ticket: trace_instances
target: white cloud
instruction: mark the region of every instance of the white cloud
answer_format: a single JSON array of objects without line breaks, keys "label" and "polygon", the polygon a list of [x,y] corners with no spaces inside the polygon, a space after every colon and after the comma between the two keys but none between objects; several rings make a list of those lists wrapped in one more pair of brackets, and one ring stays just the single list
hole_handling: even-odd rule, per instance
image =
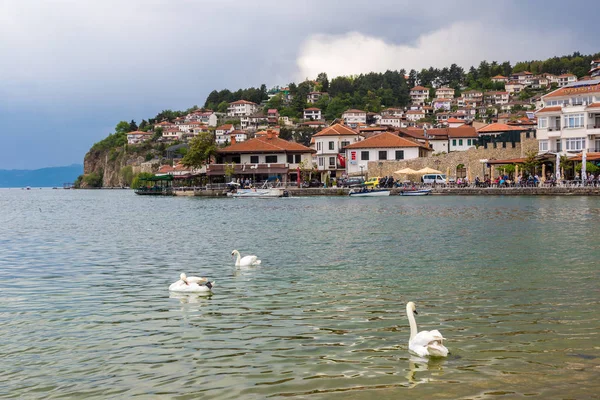
[{"label": "white cloud", "polygon": [[412,44],[393,44],[376,37],[370,36],[357,32],[352,32],[341,35],[328,35],[318,34],[310,36],[302,45],[297,58],[298,78],[314,77],[321,72],[327,72],[330,77],[388,70],[413,69],[419,70],[423,68],[449,66],[454,63],[466,68],[473,65],[477,66],[482,60],[503,62],[507,60],[513,62],[548,57],[573,51],[575,42],[571,34],[554,29],[551,34],[537,30],[536,32],[475,22],[457,22],[441,29],[422,35]]}]

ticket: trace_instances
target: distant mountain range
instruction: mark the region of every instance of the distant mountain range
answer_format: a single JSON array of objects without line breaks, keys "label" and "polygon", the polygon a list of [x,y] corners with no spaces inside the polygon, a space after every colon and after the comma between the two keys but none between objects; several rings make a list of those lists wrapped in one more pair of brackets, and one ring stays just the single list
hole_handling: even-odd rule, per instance
[{"label": "distant mountain range", "polygon": [[83,164],[74,164],[69,166],[55,167],[51,167],[33,170],[0,170],[0,188],[19,187],[24,187],[28,186],[35,187],[61,187],[66,183],[73,183],[79,175],[83,174]]}]

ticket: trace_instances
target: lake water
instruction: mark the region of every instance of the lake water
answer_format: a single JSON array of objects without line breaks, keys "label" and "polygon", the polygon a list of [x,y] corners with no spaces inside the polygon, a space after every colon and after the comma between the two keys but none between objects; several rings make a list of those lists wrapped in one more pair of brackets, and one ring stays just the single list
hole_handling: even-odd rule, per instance
[{"label": "lake water", "polygon": [[[600,197],[441,197],[239,199],[157,198],[135,196],[132,191],[19,190],[0,190],[0,398],[152,398],[253,399],[276,398],[322,399],[386,399],[600,398],[600,306],[599,257]],[[447,339],[450,357],[430,362],[411,357],[407,350],[409,329],[404,306],[411,300],[417,303],[419,330],[439,329]],[[168,285],[177,280],[180,272],[209,277],[217,283],[210,298],[169,295]],[[230,254],[233,249],[260,256],[261,267],[237,270]]]}]

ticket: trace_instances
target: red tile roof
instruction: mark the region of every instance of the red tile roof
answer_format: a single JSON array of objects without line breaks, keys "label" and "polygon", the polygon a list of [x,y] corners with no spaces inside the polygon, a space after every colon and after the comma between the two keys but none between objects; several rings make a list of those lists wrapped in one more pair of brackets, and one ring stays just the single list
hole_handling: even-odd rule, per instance
[{"label": "red tile roof", "polygon": [[499,123],[494,123],[487,125],[477,131],[480,133],[495,133],[513,131],[523,131],[524,129],[519,128]]},{"label": "red tile roof", "polygon": [[316,151],[298,143],[286,141],[277,137],[258,137],[241,142],[238,142],[217,151],[220,153],[280,153],[284,152],[305,153],[315,153]]},{"label": "red tile roof", "polygon": [[312,107],[304,109],[304,111],[320,111],[320,108]]},{"label": "red tile roof", "polygon": [[324,129],[312,136],[315,136],[313,137],[330,136],[353,135],[358,135],[358,133],[350,128],[344,125],[339,124],[335,124]]},{"label": "red tile roof", "polygon": [[593,103],[587,106],[589,107],[586,108],[600,108],[600,103],[596,102],[598,103]]},{"label": "red tile roof", "polygon": [[233,126],[232,124],[224,124],[224,125],[217,127],[216,130],[229,130],[234,127]]},{"label": "red tile roof", "polygon": [[540,113],[551,112],[559,112],[563,109],[562,108],[561,106],[553,106],[549,107],[545,107],[536,112],[536,114]]},{"label": "red tile roof", "polygon": [[556,90],[542,97],[542,98],[553,97],[557,97],[570,95],[577,94],[581,94],[600,93],[600,84],[589,84],[580,86],[572,87],[564,87]]},{"label": "red tile roof", "polygon": [[421,86],[416,86],[409,90],[412,91],[418,91],[429,90],[428,88]]},{"label": "red tile roof", "polygon": [[128,132],[127,135],[152,135],[153,133],[153,132],[135,131],[131,131],[133,132]]},{"label": "red tile roof", "polygon": [[351,109],[344,111],[344,113],[366,113],[366,111],[355,109]]},{"label": "red tile roof", "polygon": [[232,102],[229,104],[249,104],[256,105],[256,103],[244,100],[239,100],[237,101]]},{"label": "red tile roof", "polygon": [[491,78],[492,79],[507,79],[507,77],[501,75],[497,75]]},{"label": "red tile roof", "polygon": [[447,119],[447,122],[450,123],[465,123],[465,121],[457,118],[451,117]]},{"label": "red tile roof", "polygon": [[349,145],[344,148],[349,149],[374,148],[391,148],[414,147],[419,147],[426,148],[425,146],[412,140],[400,137],[398,135],[388,132],[384,132],[379,134]]}]

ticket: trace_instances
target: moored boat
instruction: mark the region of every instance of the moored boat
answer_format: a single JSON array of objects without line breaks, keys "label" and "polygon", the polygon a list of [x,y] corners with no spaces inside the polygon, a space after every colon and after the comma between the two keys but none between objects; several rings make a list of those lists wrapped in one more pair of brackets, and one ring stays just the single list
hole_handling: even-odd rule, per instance
[{"label": "moored boat", "polygon": [[431,194],[432,189],[424,189],[418,190],[414,189],[416,190],[401,190],[400,193],[401,196],[422,196]]},{"label": "moored boat", "polygon": [[391,192],[389,189],[370,189],[362,188],[360,189],[354,189],[350,190],[349,195],[349,196],[354,197],[374,197],[389,196]]}]

